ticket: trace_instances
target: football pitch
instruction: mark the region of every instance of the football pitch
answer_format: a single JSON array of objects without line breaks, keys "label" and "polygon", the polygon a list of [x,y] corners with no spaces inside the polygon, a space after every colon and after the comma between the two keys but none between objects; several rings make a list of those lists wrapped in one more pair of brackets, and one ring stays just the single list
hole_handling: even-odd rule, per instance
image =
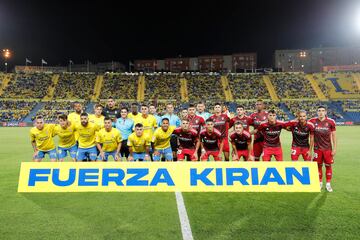
[{"label": "football pitch", "polygon": [[[151,239],[182,239],[181,227],[174,193],[17,193],[17,185],[21,161],[31,161],[32,149],[29,141],[29,128],[0,128],[0,239]],[[334,168],[333,186],[334,192],[329,194],[323,190],[321,193],[182,193],[194,239],[356,239],[360,239],[360,127],[337,127],[338,145]],[[281,134],[285,160],[290,160],[291,134],[285,131]]]}]

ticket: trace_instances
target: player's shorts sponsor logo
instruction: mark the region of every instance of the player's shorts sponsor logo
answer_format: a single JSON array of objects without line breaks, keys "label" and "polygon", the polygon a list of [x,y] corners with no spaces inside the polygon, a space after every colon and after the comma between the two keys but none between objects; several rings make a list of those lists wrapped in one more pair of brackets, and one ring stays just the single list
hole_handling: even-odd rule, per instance
[{"label": "player's shorts sponsor logo", "polygon": [[72,162],[62,163],[22,163],[21,167],[18,190],[20,192],[141,192],[145,191],[164,192],[178,191],[193,192],[319,192],[319,182],[316,162],[248,162],[243,163],[231,162],[211,162],[197,163],[185,162],[181,163],[163,162],[156,163],[152,162],[118,163],[114,162],[102,163],[76,163]]}]

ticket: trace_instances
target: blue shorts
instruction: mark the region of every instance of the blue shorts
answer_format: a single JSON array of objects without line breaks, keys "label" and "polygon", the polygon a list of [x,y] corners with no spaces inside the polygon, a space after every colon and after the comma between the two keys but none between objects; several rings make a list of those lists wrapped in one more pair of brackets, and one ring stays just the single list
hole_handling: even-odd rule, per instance
[{"label": "blue shorts", "polygon": [[145,152],[141,153],[137,153],[133,152],[133,155],[134,161],[139,160],[140,160],[144,161],[145,159],[146,152],[145,154]]},{"label": "blue shorts", "polygon": [[58,158],[61,159],[65,158],[68,154],[67,153],[69,152],[70,157],[73,159],[77,158],[76,157],[77,152],[78,148],[77,144],[76,144],[71,147],[66,148],[60,147],[58,147]]},{"label": "blue shorts", "polygon": [[91,161],[95,161],[97,158],[98,152],[97,154],[97,149],[95,146],[88,148],[80,148],[79,146],[76,156],[77,161],[81,161],[87,159],[87,157],[89,157]]},{"label": "blue shorts", "polygon": [[109,156],[112,156],[115,161],[116,151],[111,151],[113,152],[104,152],[104,160],[103,158],[102,160],[100,155],[98,156],[98,160],[107,161],[108,161]]},{"label": "blue shorts", "polygon": [[156,161],[160,161],[162,155],[163,157],[164,155],[165,160],[170,161],[174,160],[173,159],[173,157],[172,148],[170,147],[168,148],[156,150],[157,151],[161,154],[157,155],[153,155],[153,160]]},{"label": "blue shorts", "polygon": [[47,153],[48,154],[49,154],[50,159],[57,159],[57,156],[56,149],[54,149],[47,151],[43,151],[39,150],[37,155],[36,158],[37,159],[43,159]]}]

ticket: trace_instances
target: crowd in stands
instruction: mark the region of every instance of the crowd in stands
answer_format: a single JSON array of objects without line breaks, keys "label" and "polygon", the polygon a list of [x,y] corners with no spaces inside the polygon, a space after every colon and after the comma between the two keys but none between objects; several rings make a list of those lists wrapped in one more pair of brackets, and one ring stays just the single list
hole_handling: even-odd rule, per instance
[{"label": "crowd in stands", "polygon": [[137,97],[138,85],[138,75],[134,75],[118,74],[110,73],[104,75],[104,80],[100,95],[100,99],[106,99],[111,96],[117,99],[136,99]]},{"label": "crowd in stands", "polygon": [[220,79],[222,77],[219,75],[210,75],[200,74],[196,75],[192,74],[187,74],[183,77],[187,79],[188,94],[190,103],[192,101],[224,101],[225,98]]},{"label": "crowd in stands", "polygon": [[342,106],[345,112],[353,112],[357,111],[360,112],[360,100],[346,100],[342,102]]},{"label": "crowd in stands", "polygon": [[74,101],[47,101],[49,102],[44,102],[44,104],[42,108],[37,112],[37,115],[42,115],[46,121],[53,122],[55,122],[57,118],[59,115],[64,113],[67,114],[73,111],[73,105]]},{"label": "crowd in stands", "polygon": [[[318,101],[286,101],[285,103],[293,115],[296,116],[298,111],[301,110],[305,110],[307,113],[308,119],[315,117],[317,117],[317,110],[320,105],[325,105],[323,106],[328,107],[326,103],[322,103]],[[342,120],[343,116],[334,109],[327,108],[327,116],[335,120]]]},{"label": "crowd in stands", "polygon": [[312,98],[316,98],[316,94],[309,82],[306,78],[304,74],[292,73],[277,73],[275,74],[270,74],[269,76],[272,83],[275,89],[277,96],[281,99],[291,99]]},{"label": "crowd in stands", "polygon": [[180,100],[181,99],[180,92],[180,76],[177,74],[166,74],[160,73],[158,74],[147,74],[145,77],[145,99],[172,99]]},{"label": "crowd in stands", "polygon": [[265,84],[262,78],[262,74],[230,74],[227,76],[232,94],[235,100],[238,99],[270,99],[270,96]]},{"label": "crowd in stands", "polygon": [[34,101],[23,101],[7,100],[3,100],[5,101],[0,101],[0,122],[18,121],[22,121],[30,112],[35,106],[38,103]]},{"label": "crowd in stands", "polygon": [[96,77],[96,74],[90,73],[86,74],[70,73],[64,73],[60,75],[59,81],[55,89],[54,94],[54,99],[78,99],[89,100],[94,93],[94,89]]},{"label": "crowd in stands", "polygon": [[34,73],[30,74],[26,73],[18,73],[15,78],[16,79],[11,80],[7,88],[5,88],[3,94],[0,96],[3,98],[18,98],[16,99],[23,98],[21,99],[30,98],[42,98],[47,95],[48,87],[53,84],[52,81],[52,74],[42,73]]}]

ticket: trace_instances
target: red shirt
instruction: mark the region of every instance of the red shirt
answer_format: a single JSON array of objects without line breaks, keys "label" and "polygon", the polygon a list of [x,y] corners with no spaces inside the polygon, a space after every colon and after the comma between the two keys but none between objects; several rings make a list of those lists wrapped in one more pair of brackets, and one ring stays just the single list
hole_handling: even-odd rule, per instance
[{"label": "red shirt", "polygon": [[336,125],[334,120],[330,118],[326,117],[322,122],[318,118],[314,118],[310,119],[310,122],[314,124],[315,128],[314,133],[314,149],[332,150],[331,139],[331,133],[336,130]]},{"label": "red shirt", "polygon": [[280,138],[281,129],[286,127],[284,122],[276,120],[276,122],[275,124],[271,124],[267,122],[265,122],[259,125],[257,129],[257,130],[261,132],[264,137],[264,147],[281,147]]},{"label": "red shirt", "polygon": [[[250,115],[249,117],[249,121],[248,123],[256,129],[260,126],[261,123],[267,120],[267,115],[269,114],[265,111],[261,111],[263,112],[256,112]],[[265,141],[264,140],[264,136],[260,133],[262,132],[258,132],[254,137],[254,143],[259,142]]]},{"label": "red shirt", "polygon": [[208,118],[211,119],[214,121],[214,126],[221,134],[223,138],[227,137],[228,135],[228,131],[230,119],[226,114],[221,114],[218,116],[216,116],[215,114],[213,115],[212,116]]},{"label": "red shirt", "polygon": [[198,134],[200,133],[201,129],[201,127],[205,126],[205,122],[203,118],[200,116],[196,115],[192,116],[188,115],[187,119],[189,120],[189,123],[192,128],[196,130]]},{"label": "red shirt", "polygon": [[239,116],[236,116],[230,120],[229,127],[229,128],[233,127],[236,122],[241,122],[243,124],[244,130],[249,131],[249,124],[250,118],[248,116],[244,115],[241,119]]},{"label": "red shirt", "polygon": [[249,132],[244,130],[240,135],[235,132],[231,133],[230,136],[230,142],[235,143],[236,149],[239,150],[247,150],[248,148],[248,146],[251,142],[251,136]]},{"label": "red shirt", "polygon": [[291,130],[293,139],[292,142],[292,147],[296,147],[309,148],[309,135],[313,135],[314,133],[314,126],[311,122],[307,122],[303,125],[297,120],[293,120],[286,123],[285,124],[287,129]]},{"label": "red shirt", "polygon": [[198,140],[198,133],[195,129],[191,129],[187,131],[184,131],[180,126],[173,131],[173,134],[177,135],[180,147],[178,148],[183,149],[195,149],[196,144]]},{"label": "red shirt", "polygon": [[205,128],[200,133],[200,139],[206,151],[218,151],[220,146],[220,142],[223,140],[222,135],[215,127],[210,135]]}]

